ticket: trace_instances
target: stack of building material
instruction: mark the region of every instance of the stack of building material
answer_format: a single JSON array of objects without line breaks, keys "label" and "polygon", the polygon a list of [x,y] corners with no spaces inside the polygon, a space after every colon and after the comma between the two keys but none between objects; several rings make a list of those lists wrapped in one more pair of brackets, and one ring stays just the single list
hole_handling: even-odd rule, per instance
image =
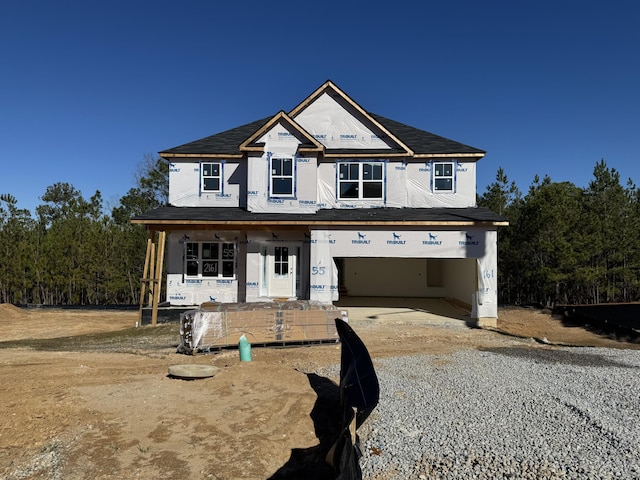
[{"label": "stack of building material", "polygon": [[338,336],[335,325],[335,318],[348,319],[346,310],[337,310],[334,306],[301,301],[291,302],[279,302],[231,304],[203,304],[200,308],[188,311],[181,315],[180,326],[181,341],[177,352],[189,354],[224,347],[237,345],[243,333],[252,344],[265,345],[279,345],[331,341],[338,341]]}]

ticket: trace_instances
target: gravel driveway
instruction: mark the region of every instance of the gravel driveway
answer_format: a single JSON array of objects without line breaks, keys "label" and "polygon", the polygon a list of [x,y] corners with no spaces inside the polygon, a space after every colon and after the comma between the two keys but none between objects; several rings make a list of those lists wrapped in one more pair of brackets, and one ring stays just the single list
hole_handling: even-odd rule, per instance
[{"label": "gravel driveway", "polygon": [[382,391],[379,406],[360,430],[364,456],[360,461],[365,479],[439,478],[444,479],[478,478],[575,479],[640,478],[640,351],[597,348],[533,348],[505,347],[488,350],[465,350],[444,356],[423,355],[391,358],[375,361]]}]

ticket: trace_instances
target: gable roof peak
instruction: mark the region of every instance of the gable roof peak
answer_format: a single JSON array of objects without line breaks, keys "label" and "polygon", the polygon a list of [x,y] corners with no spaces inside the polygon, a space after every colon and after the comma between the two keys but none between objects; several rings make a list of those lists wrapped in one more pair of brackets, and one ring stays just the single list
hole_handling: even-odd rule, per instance
[{"label": "gable roof peak", "polygon": [[[167,150],[161,151],[160,155],[166,158],[184,157],[241,158],[248,151],[259,151],[265,145],[258,142],[264,133],[279,122],[300,140],[300,150],[311,152],[326,152],[326,147],[316,138],[302,119],[296,117],[326,92],[333,100],[377,134],[378,132],[388,139],[392,149],[376,152],[381,154],[419,158],[446,157],[458,156],[478,159],[486,155],[484,151],[378,115],[363,109],[331,80],[327,80],[289,113],[282,110],[270,117],[265,118]],[[353,150],[345,149],[344,151],[334,148],[329,152],[333,155],[353,154]]]},{"label": "gable roof peak", "polygon": [[329,92],[330,96],[339,103],[351,110],[353,114],[360,117],[360,119],[373,126],[394,142],[396,146],[406,154],[410,156],[414,155],[414,151],[398,138],[343,91],[331,80],[328,80],[318,88],[292,110],[289,112],[289,116],[293,119],[318,99],[322,95]]},{"label": "gable roof peak", "polygon": [[239,151],[258,150],[262,150],[262,146],[256,143],[264,134],[278,124],[282,124],[287,129],[294,132],[303,145],[302,149],[309,151],[324,151],[324,146],[312,136],[284,111],[280,111],[255,131],[239,145]]},{"label": "gable roof peak", "polygon": [[[331,80],[328,80],[319,87],[308,96],[299,104],[288,113],[293,118],[311,104],[316,99],[329,90],[333,91],[333,93],[347,101],[355,107],[357,104]],[[363,112],[365,111],[358,106]]]}]

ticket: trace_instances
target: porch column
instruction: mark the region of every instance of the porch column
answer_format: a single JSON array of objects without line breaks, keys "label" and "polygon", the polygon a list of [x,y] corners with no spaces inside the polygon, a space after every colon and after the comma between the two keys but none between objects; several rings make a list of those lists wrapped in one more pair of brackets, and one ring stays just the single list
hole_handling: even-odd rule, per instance
[{"label": "porch column", "polygon": [[324,230],[311,230],[310,257],[310,300],[320,302],[324,304],[329,304],[339,299],[338,284],[338,272],[331,253],[331,242],[329,232]]},{"label": "porch column", "polygon": [[497,231],[487,231],[485,234],[485,255],[477,259],[476,265],[477,271],[477,287],[473,305],[479,327],[497,328],[497,308]]}]

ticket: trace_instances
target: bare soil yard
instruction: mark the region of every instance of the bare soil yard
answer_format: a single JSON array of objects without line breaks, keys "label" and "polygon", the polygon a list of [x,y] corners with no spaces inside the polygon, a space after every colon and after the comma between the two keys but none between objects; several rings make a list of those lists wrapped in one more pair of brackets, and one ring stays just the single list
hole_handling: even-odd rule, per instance
[{"label": "bare soil yard", "polygon": [[[319,368],[340,363],[340,345],[330,344],[285,348],[253,348],[253,362],[239,362],[237,350],[224,350],[215,354],[188,356],[175,353],[179,339],[178,324],[134,328],[138,312],[102,311],[24,310],[0,303],[0,403],[3,407],[0,423],[0,477],[8,479],[120,479],[124,478],[199,479],[331,478],[331,472],[319,460],[326,446],[324,441],[331,433],[331,399],[335,394],[335,378],[327,379],[312,374]],[[618,348],[639,348],[638,344],[599,335],[577,327],[568,328],[544,312],[524,309],[501,309],[497,332],[467,327],[462,317],[437,323],[416,311],[408,315],[359,315],[356,307],[350,311],[350,323],[366,344],[373,358],[416,353],[436,354],[445,362],[447,354],[458,349],[489,348],[518,345],[522,348],[553,348],[550,344],[588,345]],[[170,378],[167,374],[169,365],[196,363],[221,367],[214,378],[189,381]]]}]

